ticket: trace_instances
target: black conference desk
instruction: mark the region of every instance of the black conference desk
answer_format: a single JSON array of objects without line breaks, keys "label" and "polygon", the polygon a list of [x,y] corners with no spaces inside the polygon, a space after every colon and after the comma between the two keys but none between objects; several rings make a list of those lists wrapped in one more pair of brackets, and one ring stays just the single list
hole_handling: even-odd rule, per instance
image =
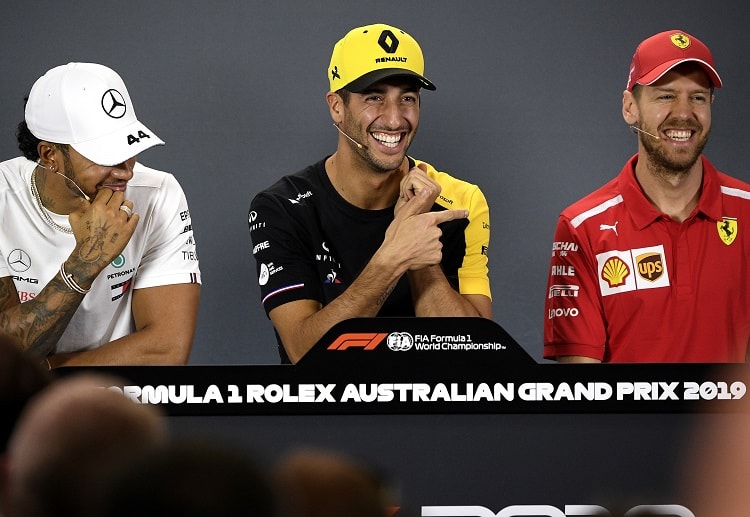
[{"label": "black conference desk", "polygon": [[672,505],[673,515],[692,515],[681,504],[680,482],[685,453],[693,448],[693,431],[708,414],[714,418],[739,419],[746,390],[746,365],[573,365],[537,364],[500,326],[487,320],[453,318],[354,319],[336,326],[298,365],[248,365],[103,368],[124,381],[112,387],[137,402],[161,406],[176,437],[202,437],[235,447],[270,463],[293,449],[308,447],[332,449],[368,462],[392,480],[395,502],[402,507],[397,517],[420,515],[479,517],[525,515],[615,515],[640,505]]}]

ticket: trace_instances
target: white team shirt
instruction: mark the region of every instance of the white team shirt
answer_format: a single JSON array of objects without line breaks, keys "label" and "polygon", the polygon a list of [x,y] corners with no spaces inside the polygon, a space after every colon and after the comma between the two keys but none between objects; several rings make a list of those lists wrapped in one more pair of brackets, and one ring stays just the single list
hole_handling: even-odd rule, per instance
[{"label": "white team shirt", "polygon": [[[101,272],[92,285],[55,348],[54,353],[66,353],[96,348],[135,331],[131,310],[132,289],[184,283],[200,283],[200,270],[187,202],[181,187],[173,175],[136,163],[126,191],[126,199],[132,200],[140,219],[131,239],[121,254]],[[53,228],[44,220],[30,187],[31,174],[37,163],[22,157],[0,163],[0,277],[12,276],[22,303],[33,299],[58,272],[60,267],[75,247],[75,237]],[[69,226],[68,216],[47,212],[58,225]]]}]

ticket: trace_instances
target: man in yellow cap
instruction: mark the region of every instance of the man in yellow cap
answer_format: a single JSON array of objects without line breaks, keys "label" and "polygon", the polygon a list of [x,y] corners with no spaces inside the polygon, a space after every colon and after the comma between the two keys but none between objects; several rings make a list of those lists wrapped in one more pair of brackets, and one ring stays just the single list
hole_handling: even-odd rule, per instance
[{"label": "man in yellow cap", "polygon": [[334,324],[352,317],[396,316],[468,316],[492,318],[492,308],[487,265],[490,226],[488,205],[479,187],[454,178],[406,154],[418,128],[421,88],[435,90],[435,85],[424,76],[424,59],[418,43],[405,31],[382,23],[351,29],[334,47],[328,71],[330,90],[326,95],[330,116],[338,131],[337,152],[295,174],[286,176],[253,198],[248,216],[263,306],[275,327],[282,362],[297,362]]}]

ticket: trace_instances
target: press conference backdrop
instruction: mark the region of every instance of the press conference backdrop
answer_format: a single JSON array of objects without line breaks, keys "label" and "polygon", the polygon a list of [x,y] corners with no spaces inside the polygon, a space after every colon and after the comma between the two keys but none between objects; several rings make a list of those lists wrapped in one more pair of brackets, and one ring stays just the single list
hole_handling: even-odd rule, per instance
[{"label": "press conference backdrop", "polygon": [[[271,327],[260,305],[247,224],[247,209],[252,196],[284,174],[294,172],[334,151],[337,138],[325,106],[326,70],[333,43],[352,27],[380,21],[398,26],[416,36],[426,55],[426,74],[439,88],[423,94],[420,131],[409,153],[482,188],[490,204],[492,220],[490,262],[495,318],[535,361],[541,363],[541,340],[546,279],[555,222],[560,209],[612,178],[636,149],[636,137],[629,132],[619,112],[631,56],[638,42],[656,32],[677,27],[698,36],[712,48],[725,87],[717,92],[708,157],[722,170],[749,181],[750,147],[743,141],[750,107],[746,96],[749,72],[746,40],[747,2],[629,2],[517,0],[356,2],[324,0],[310,2],[99,0],[69,2],[4,0],[0,8],[0,158],[16,157],[14,129],[22,117],[22,101],[34,80],[51,67],[71,61],[97,61],[118,70],[128,86],[139,117],[168,144],[141,154],[142,163],[175,173],[188,196],[203,274],[202,300],[191,365],[275,364],[278,360]],[[573,504],[586,500],[665,501],[691,414],[572,414],[563,414],[242,416],[178,416],[171,419],[177,432],[227,433],[244,445],[273,454],[295,444],[319,443],[366,455],[410,478],[410,493],[430,494],[419,503],[478,505],[498,514],[506,504]],[[608,451],[604,460],[590,454],[589,448]]]},{"label": "press conference backdrop", "polygon": [[541,333],[547,272],[555,221],[560,209],[612,178],[636,149],[636,137],[629,132],[619,112],[631,57],[638,42],[656,32],[677,27],[701,37],[713,51],[725,85],[718,93],[713,113],[714,126],[707,154],[721,170],[750,180],[750,147],[743,142],[750,106],[746,96],[750,73],[745,42],[746,2],[718,2],[707,17],[705,2],[487,0],[459,2],[440,0],[358,2],[338,1],[130,1],[84,0],[69,2],[5,0],[0,7],[0,157],[17,156],[13,129],[23,116],[22,101],[34,80],[50,67],[71,61],[93,61],[110,65],[125,78],[139,117],[167,143],[140,155],[142,163],[175,173],[188,196],[203,274],[202,302],[191,364],[275,363],[277,359],[271,327],[261,307],[247,224],[247,211],[251,197],[283,174],[292,173],[334,151],[337,138],[323,99],[328,87],[326,70],[334,42],[353,27],[380,21],[404,28],[420,42],[426,57],[426,74],[439,88],[423,94],[420,128],[410,153],[481,187],[491,204],[490,265],[495,317],[534,358],[541,361]]}]

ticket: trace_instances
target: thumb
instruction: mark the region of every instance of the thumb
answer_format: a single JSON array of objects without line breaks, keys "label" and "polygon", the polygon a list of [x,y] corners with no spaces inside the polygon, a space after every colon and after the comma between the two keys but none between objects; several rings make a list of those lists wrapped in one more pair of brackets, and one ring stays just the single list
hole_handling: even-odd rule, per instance
[{"label": "thumb", "polygon": [[412,215],[423,214],[430,211],[435,200],[434,196],[429,189],[422,188],[414,192],[414,197],[407,201],[404,206],[407,210],[407,216]]},{"label": "thumb", "polygon": [[426,189],[420,189],[415,192],[415,195],[406,201],[398,212],[397,216],[403,218],[424,213],[430,211],[433,201],[428,190]]}]

